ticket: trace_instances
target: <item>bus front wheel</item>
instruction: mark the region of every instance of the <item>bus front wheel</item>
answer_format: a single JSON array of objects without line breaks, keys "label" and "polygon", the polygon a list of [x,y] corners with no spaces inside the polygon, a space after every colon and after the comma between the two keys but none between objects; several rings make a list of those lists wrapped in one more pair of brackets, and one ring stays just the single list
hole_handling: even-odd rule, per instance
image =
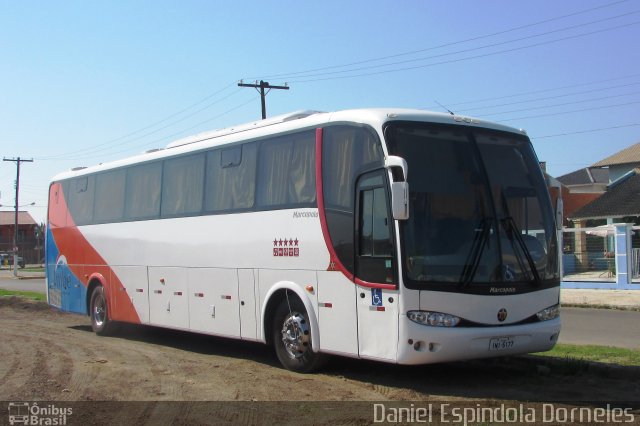
[{"label": "bus front wheel", "polygon": [[311,345],[311,328],[307,313],[303,303],[296,297],[290,295],[279,304],[274,317],[273,334],[273,340],[277,357],[283,366],[289,370],[301,373],[309,373],[321,367],[326,362],[326,355],[313,352]]},{"label": "bus front wheel", "polygon": [[114,323],[109,319],[109,315],[106,297],[102,286],[96,286],[92,293],[90,304],[90,311],[91,325],[94,332],[98,335],[103,336],[110,335],[113,331]]}]

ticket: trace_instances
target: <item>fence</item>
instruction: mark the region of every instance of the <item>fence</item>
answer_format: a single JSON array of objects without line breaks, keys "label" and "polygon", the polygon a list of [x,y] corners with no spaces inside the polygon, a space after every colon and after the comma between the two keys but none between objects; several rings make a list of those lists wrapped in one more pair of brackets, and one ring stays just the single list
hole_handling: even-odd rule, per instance
[{"label": "fence", "polygon": [[564,228],[562,239],[562,278],[564,287],[583,288],[599,288],[640,289],[640,228],[625,224],[616,224],[593,228]]}]

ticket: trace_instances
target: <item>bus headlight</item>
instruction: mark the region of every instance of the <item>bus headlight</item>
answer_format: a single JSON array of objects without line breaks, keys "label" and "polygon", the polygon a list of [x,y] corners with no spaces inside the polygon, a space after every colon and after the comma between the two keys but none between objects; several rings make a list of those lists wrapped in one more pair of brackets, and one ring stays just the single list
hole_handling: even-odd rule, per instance
[{"label": "bus headlight", "polygon": [[539,321],[546,321],[554,319],[559,316],[559,308],[560,308],[559,304],[552,306],[545,309],[537,313],[536,315]]},{"label": "bus headlight", "polygon": [[407,317],[412,321],[421,324],[430,326],[445,327],[453,327],[457,326],[460,322],[460,318],[452,315],[443,313],[426,311],[407,311]]}]

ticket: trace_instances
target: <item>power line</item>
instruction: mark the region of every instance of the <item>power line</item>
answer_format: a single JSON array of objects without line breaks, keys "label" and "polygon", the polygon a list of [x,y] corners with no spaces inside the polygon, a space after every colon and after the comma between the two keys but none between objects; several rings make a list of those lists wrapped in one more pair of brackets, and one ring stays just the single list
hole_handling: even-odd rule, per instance
[{"label": "power line", "polygon": [[640,90],[635,92],[627,93],[600,97],[580,100],[555,104],[546,105],[519,109],[507,111],[498,112],[494,113],[482,114],[481,117],[493,116],[498,115],[502,115],[511,113],[527,111],[552,108],[562,106],[573,105],[608,99],[616,98],[620,97],[636,95],[640,93]]},{"label": "power line", "polygon": [[392,73],[430,67],[440,65],[449,64],[503,54],[541,46],[573,39],[616,30],[639,24],[640,20],[625,24],[593,31],[541,42],[513,48],[471,56],[426,64],[380,71],[342,76],[328,77],[312,79],[291,80],[290,83],[305,83],[341,79],[362,77]]},{"label": "power line", "polygon": [[[358,71],[383,68],[394,65],[398,65],[417,62],[449,56],[477,51],[483,49],[519,42],[525,40],[541,37],[552,34],[571,30],[582,27],[639,13],[639,10],[633,11],[611,17],[604,18],[589,22],[574,25],[558,29],[513,39],[460,50],[452,52],[448,52],[430,56],[399,61],[382,64],[329,72],[325,73],[311,74],[301,76],[301,78],[340,74]],[[294,79],[293,82],[300,81]]]},{"label": "power line", "polygon": [[[165,122],[211,99],[235,85],[230,84],[209,95],[195,103],[149,125],[143,127],[119,137],[94,145],[67,153],[58,154],[50,156],[35,158],[39,160],[48,160],[66,157],[72,155],[84,152],[97,152],[107,150],[117,146],[121,146],[130,142],[141,139],[185,120],[215,105],[239,92],[239,89],[222,98],[208,104],[194,112],[180,119],[176,120],[170,124],[164,127],[129,140],[124,140],[143,131],[147,130]],[[120,142],[115,144],[113,142]]]},{"label": "power line", "polygon": [[[110,145],[111,146],[95,149],[97,147],[77,150],[72,154],[80,154],[85,152],[89,152],[93,154],[108,151],[116,147],[122,146],[145,138],[175,125],[188,119],[218,103],[229,98],[239,92],[240,88],[230,94],[188,115],[177,120],[175,120],[164,126],[152,131],[128,140],[123,141],[119,143]],[[62,157],[66,157],[70,154],[61,154],[37,159],[41,160],[46,159],[46,160],[53,159],[57,159]]]},{"label": "power line", "polygon": [[[245,106],[254,101],[254,97],[217,115],[187,128],[185,128],[175,133],[141,144],[127,148],[127,149],[109,153],[104,155],[112,156],[120,154],[130,153],[134,149],[140,149],[151,146],[157,143],[179,137],[185,133],[204,124],[211,122]],[[74,161],[97,158],[95,155],[81,155],[79,156],[71,156],[64,159]],[[55,159],[47,159],[45,160],[60,161]]]},{"label": "power line", "polygon": [[640,103],[640,101],[635,101],[631,102],[611,105],[600,106],[582,109],[560,112],[551,113],[531,116],[511,118],[497,121],[498,123],[528,119],[546,117],[558,115],[562,115],[574,113],[598,110],[602,109],[633,105]]},{"label": "power line", "polygon": [[[640,73],[625,76],[607,79],[575,84],[535,90],[533,91],[521,92],[513,94],[499,96],[466,101],[456,102],[455,103],[447,102],[447,105],[452,106],[457,106],[498,100],[536,94],[541,93],[550,92],[579,87],[587,86],[621,80],[640,76]],[[419,109],[434,109],[439,106],[435,105],[434,106],[422,107]],[[469,111],[470,109],[464,110]]]},{"label": "power line", "polygon": [[640,123],[634,123],[630,124],[615,126],[593,129],[585,130],[556,134],[540,136],[530,136],[530,139],[535,140],[551,138],[556,137],[573,135],[598,132],[608,130],[640,126]]},{"label": "power line", "polygon": [[[449,42],[441,45],[380,57],[343,64],[323,67],[301,71],[264,76],[263,78],[278,78],[293,77],[293,76],[332,69],[341,68],[367,63],[376,62],[388,59],[420,53],[446,47],[478,40],[520,30],[526,28],[535,26],[575,16],[597,10],[614,6],[630,0],[622,0],[596,7],[590,8],[548,19],[531,23],[492,33],[453,42]],[[250,80],[256,79],[259,77],[250,78]]]},{"label": "power line", "polygon": [[489,105],[465,109],[460,111],[461,112],[468,113],[469,111],[482,110],[499,107],[506,106],[529,103],[544,100],[556,99],[564,97],[579,95],[614,89],[621,88],[638,85],[640,84],[640,82],[636,82],[627,84],[611,86],[602,88],[594,89],[551,96],[530,99],[499,104]]}]

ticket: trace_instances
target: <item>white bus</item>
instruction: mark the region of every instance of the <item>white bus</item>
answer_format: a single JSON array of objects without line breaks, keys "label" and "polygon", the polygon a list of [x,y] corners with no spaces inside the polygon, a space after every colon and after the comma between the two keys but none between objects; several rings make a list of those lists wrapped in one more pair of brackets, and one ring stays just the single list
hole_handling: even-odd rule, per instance
[{"label": "white bus", "polygon": [[301,112],[178,140],[163,149],[122,160],[58,174],[50,185],[47,242],[48,303],[65,311],[88,315],[95,333],[108,334],[118,322],[138,323],[272,344],[281,363],[290,370],[308,372],[318,368],[328,353],[402,364],[419,364],[546,351],[553,347],[559,335],[559,264],[554,216],[545,181],[530,142],[524,131],[464,117],[413,110],[369,109],[329,113]]}]

